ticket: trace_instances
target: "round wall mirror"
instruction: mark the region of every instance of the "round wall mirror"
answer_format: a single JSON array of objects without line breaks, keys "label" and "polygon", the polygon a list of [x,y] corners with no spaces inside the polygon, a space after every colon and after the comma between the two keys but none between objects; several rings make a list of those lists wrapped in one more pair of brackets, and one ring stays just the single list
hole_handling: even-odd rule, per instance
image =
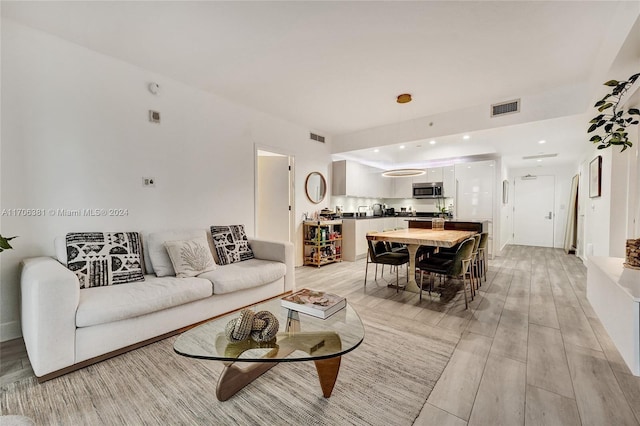
[{"label": "round wall mirror", "polygon": [[307,196],[310,201],[316,204],[320,203],[325,197],[326,193],[326,181],[324,177],[321,173],[317,172],[313,172],[308,175],[306,179],[305,186]]}]

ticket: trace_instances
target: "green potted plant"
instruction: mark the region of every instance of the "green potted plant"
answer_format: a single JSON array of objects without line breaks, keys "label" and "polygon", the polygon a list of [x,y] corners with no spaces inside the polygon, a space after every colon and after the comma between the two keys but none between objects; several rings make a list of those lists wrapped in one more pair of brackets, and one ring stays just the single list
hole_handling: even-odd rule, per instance
[{"label": "green potted plant", "polygon": [[600,134],[596,134],[590,138],[591,143],[598,144],[597,149],[604,149],[614,145],[622,147],[621,152],[632,146],[632,142],[628,138],[628,132],[626,128],[631,125],[636,125],[640,122],[632,116],[636,115],[640,115],[640,110],[636,108],[629,108],[626,112],[619,104],[624,95],[633,85],[640,75],[639,73],[633,75],[626,81],[609,80],[603,84],[613,88],[611,92],[607,94],[593,106],[601,113],[588,122],[592,125],[588,128],[588,134],[599,129]]},{"label": "green potted plant", "polygon": [[439,216],[443,218],[447,216],[447,212],[446,201],[444,197],[440,197],[436,199],[436,207],[438,211],[439,215]]},{"label": "green potted plant", "polygon": [[15,236],[6,238],[1,235],[0,236],[0,253],[6,250],[12,249],[13,248],[9,243],[9,241],[15,239],[13,238],[17,238]]}]

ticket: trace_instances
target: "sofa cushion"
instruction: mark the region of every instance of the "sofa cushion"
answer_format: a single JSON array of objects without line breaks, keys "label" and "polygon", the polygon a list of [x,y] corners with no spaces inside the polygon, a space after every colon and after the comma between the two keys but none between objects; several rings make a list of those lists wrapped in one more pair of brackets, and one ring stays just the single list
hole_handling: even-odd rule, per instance
[{"label": "sofa cushion", "polygon": [[243,225],[229,225],[227,226],[211,226],[210,230],[217,255],[221,265],[226,265],[255,258],[249,245],[246,233]]},{"label": "sofa cushion", "polygon": [[175,230],[151,233],[146,238],[147,248],[153,269],[155,273],[158,277],[169,276],[176,276],[175,271],[172,264],[164,243],[167,241],[188,240],[204,236],[205,238],[207,233],[205,229],[187,229],[185,230]]},{"label": "sofa cushion", "polygon": [[207,241],[207,238],[203,236],[196,239],[175,241],[166,241],[165,245],[175,271],[177,277],[183,278],[196,276],[202,273],[216,269],[216,265]]},{"label": "sofa cushion", "polygon": [[67,258],[67,267],[78,276],[81,289],[85,288],[135,282],[144,280],[142,262],[142,248],[139,234],[135,232],[87,232],[83,233],[70,233],[66,235]]},{"label": "sofa cushion", "polygon": [[81,290],[78,308],[76,314],[76,327],[84,327],[132,318],[209,297],[213,294],[211,282],[197,277],[187,278],[165,277],[159,278],[148,274],[145,281],[121,286],[97,287]]},{"label": "sofa cushion", "polygon": [[270,261],[259,259],[251,259],[246,261],[223,266],[219,266],[216,270],[200,274],[198,278],[205,278],[213,284],[213,290],[214,294],[222,294],[255,287],[270,283],[283,277],[286,273],[286,267],[284,263]]}]

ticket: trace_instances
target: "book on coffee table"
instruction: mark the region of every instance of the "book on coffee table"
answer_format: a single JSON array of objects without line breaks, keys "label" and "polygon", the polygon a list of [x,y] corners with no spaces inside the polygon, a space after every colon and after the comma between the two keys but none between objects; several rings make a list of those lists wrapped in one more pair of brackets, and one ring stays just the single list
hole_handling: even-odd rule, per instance
[{"label": "book on coffee table", "polygon": [[330,293],[308,289],[302,289],[281,299],[281,305],[286,308],[320,318],[325,319],[342,309],[346,306],[346,298]]}]

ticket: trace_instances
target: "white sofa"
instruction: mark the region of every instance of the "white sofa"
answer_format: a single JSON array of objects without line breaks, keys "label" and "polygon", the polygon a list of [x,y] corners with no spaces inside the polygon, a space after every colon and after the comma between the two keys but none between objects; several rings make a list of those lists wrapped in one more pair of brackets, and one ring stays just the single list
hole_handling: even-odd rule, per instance
[{"label": "white sofa", "polygon": [[[150,260],[148,243],[154,239],[144,236],[145,281],[81,289],[76,275],[66,267],[66,252],[64,237],[55,239],[57,259],[50,257],[29,258],[23,261],[21,275],[22,331],[30,361],[38,380],[42,382],[77,369],[172,335],[191,325],[291,291],[295,287],[294,252],[292,243],[248,239],[256,259],[219,266],[213,271],[189,278],[170,276],[159,277],[153,274],[153,264]],[[170,239],[185,232],[171,233]],[[207,230],[190,230],[203,233]]]}]

